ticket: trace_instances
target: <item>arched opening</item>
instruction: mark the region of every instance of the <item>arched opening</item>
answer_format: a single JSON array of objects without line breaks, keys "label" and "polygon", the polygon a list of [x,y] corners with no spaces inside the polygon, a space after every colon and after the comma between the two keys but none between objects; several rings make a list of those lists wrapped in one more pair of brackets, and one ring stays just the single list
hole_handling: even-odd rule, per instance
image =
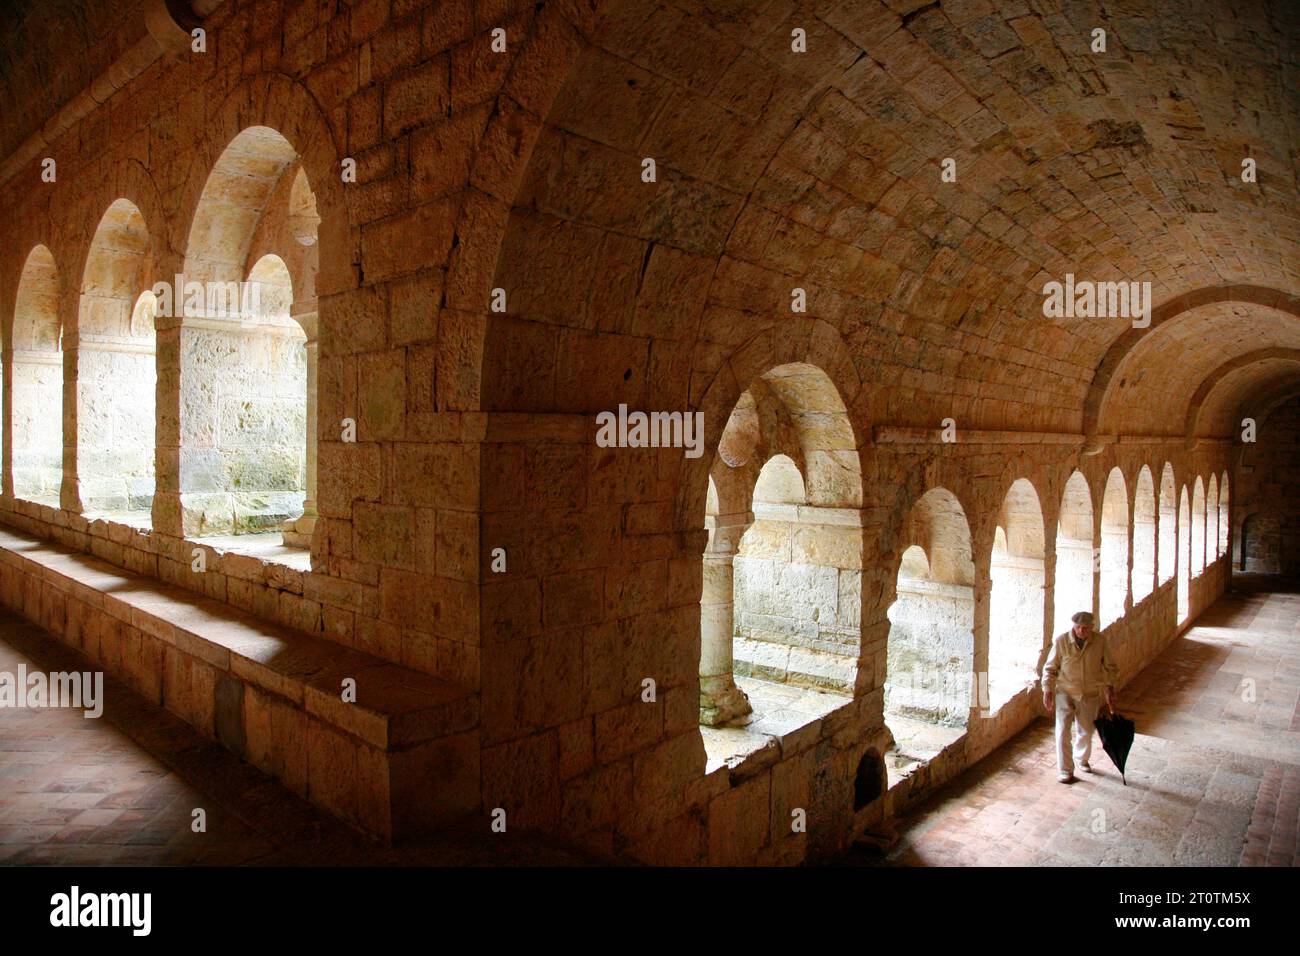
[{"label": "arched opening", "polygon": [[885,789],[886,779],[885,765],[878,752],[873,748],[869,748],[860,759],[855,776],[854,789],[854,811],[861,810],[881,796]]},{"label": "arched opening", "polygon": [[1177,579],[1177,616],[1179,624],[1186,621],[1189,613],[1189,596],[1191,545],[1191,516],[1186,484],[1181,489],[1179,508],[1178,558]]},{"label": "arched opening", "polygon": [[705,521],[709,534],[704,559],[701,611],[700,720],[710,765],[765,745],[771,734],[783,734],[851,702],[857,676],[861,632],[862,488],[855,437],[844,405],[827,374],[812,366],[794,363],[772,369],[752,381],[729,416],[710,474]]},{"label": "arched opening", "polygon": [[972,701],[974,601],[974,575],[969,526],[957,497],[944,488],[934,488],[924,494],[912,508],[906,528],[908,547],[901,554],[895,601],[890,608],[884,705],[884,719],[896,742],[891,761],[896,771],[932,758],[965,733]]},{"label": "arched opening", "polygon": [[1036,680],[1036,666],[1044,640],[1045,566],[1044,520],[1036,491],[1028,480],[1022,478],[1014,482],[1004,498],[998,520],[990,567],[991,580],[988,689],[991,709],[995,711]]},{"label": "arched opening", "polygon": [[1177,490],[1172,465],[1166,462],[1162,470],[1160,486],[1159,507],[1159,583],[1163,585],[1174,577],[1177,567],[1178,518],[1177,513]]},{"label": "arched opening", "polygon": [[808,542],[800,538],[805,531],[817,535],[800,510],[808,504],[803,476],[791,457],[777,453],[762,466],[753,490],[753,522],[741,537],[734,563],[735,625],[733,648],[736,675],[779,684],[821,688],[851,695],[857,661],[845,655],[821,656],[815,647],[835,633],[825,629],[838,627],[839,567],[815,562]]},{"label": "arched opening", "polygon": [[1218,508],[1219,513],[1218,530],[1218,553],[1221,557],[1228,552],[1230,545],[1231,528],[1229,513],[1229,478],[1227,470],[1221,474]]},{"label": "arched opening", "polygon": [[1072,615],[1079,611],[1091,611],[1093,607],[1094,546],[1093,539],[1093,511],[1090,493],[1086,481],[1080,472],[1076,471],[1070,476],[1063,493],[1056,540],[1053,634],[1059,634],[1070,628]]},{"label": "arched opening", "polygon": [[1206,503],[1205,488],[1201,478],[1197,475],[1194,485],[1192,499],[1190,541],[1190,573],[1194,579],[1204,571],[1205,559]]},{"label": "arched opening", "polygon": [[119,198],[106,210],[93,237],[82,280],[78,318],[77,351],[77,445],[78,481],[82,505],[88,515],[106,516],[139,526],[149,526],[155,485],[156,297],[149,288],[152,277],[150,239],[143,216],[132,202]]},{"label": "arched opening", "polygon": [[1128,535],[1129,512],[1126,486],[1121,472],[1117,466],[1111,470],[1103,495],[1101,533],[1099,596],[1100,626],[1105,627],[1124,615],[1130,573],[1128,561],[1129,548]]},{"label": "arched opening", "polygon": [[1156,573],[1157,527],[1157,503],[1153,478],[1150,468],[1144,464],[1139,472],[1134,500],[1133,541],[1132,599],[1134,606],[1154,592]]},{"label": "arched opening", "polygon": [[1256,512],[1246,517],[1242,524],[1241,537],[1242,559],[1242,570],[1249,573],[1276,574],[1281,573],[1281,553],[1282,531],[1281,521],[1277,517]]},{"label": "arched opening", "polygon": [[175,292],[184,309],[181,333],[181,489],[183,527],[186,536],[254,536],[218,542],[305,565],[305,556],[285,555],[280,545],[308,545],[314,518],[315,451],[315,278],[318,262],[315,203],[293,146],[277,132],[265,127],[250,127],[237,135],[222,154],[208,178],[194,216],[185,263],[185,289]]},{"label": "arched opening", "polygon": [[1212,473],[1207,484],[1205,552],[1205,563],[1208,568],[1218,557],[1217,544],[1219,538],[1218,519],[1219,514],[1218,499],[1219,498],[1217,476]]},{"label": "arched opening", "polygon": [[62,329],[59,317],[59,277],[52,253],[40,244],[30,252],[22,270],[16,296],[12,340],[13,379],[12,383],[13,479],[14,493],[17,497],[58,508],[63,469],[63,374]]}]

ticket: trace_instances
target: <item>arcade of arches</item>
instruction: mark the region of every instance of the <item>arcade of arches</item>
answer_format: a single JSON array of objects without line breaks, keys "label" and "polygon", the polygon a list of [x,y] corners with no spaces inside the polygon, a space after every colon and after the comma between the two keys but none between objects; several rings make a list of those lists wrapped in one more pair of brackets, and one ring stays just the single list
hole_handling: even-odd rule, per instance
[{"label": "arcade of arches", "polygon": [[[72,15],[114,42],[46,51],[60,82],[18,97],[37,67],[18,56],[2,77],[17,108],[0,119],[0,313],[4,334],[0,594],[5,605],[319,808],[381,839],[402,842],[504,810],[512,830],[549,832],[597,854],[659,863],[790,864],[835,854],[1007,742],[1043,714],[1036,684],[1047,645],[1078,609],[1094,611],[1129,682],[1224,593],[1234,572],[1300,573],[1300,232],[1296,200],[1295,4],[1209,1],[1177,19],[1107,14],[1110,4],[974,0],[766,3],[580,2],[136,3],[129,18],[94,0]],[[1042,284],[1066,274],[1151,283],[1152,321],[1043,317]],[[595,415],[622,407],[703,415],[702,454],[654,443],[598,446]],[[180,5],[208,32],[206,52],[190,50]],[[1259,168],[1257,183],[1240,179],[1243,143]],[[1096,25],[1109,28],[1109,53],[1088,52]],[[806,30],[807,53],[790,51],[791,29]],[[940,183],[943,158],[956,159],[957,181]]]}]

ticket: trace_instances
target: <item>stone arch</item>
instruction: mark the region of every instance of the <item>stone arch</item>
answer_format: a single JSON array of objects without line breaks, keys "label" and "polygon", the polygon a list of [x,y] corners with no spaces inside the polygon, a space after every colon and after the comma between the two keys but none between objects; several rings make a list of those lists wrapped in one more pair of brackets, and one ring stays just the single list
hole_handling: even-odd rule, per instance
[{"label": "stone arch", "polygon": [[308,366],[303,329],[293,317],[293,284],[283,259],[274,253],[255,256],[254,241],[268,215],[287,219],[287,191],[282,182],[299,161],[299,155],[286,136],[266,126],[249,126],[235,136],[215,161],[194,211],[185,253],[184,288],[172,290],[173,303],[162,312],[180,323],[180,484],[183,533],[194,535],[272,531],[301,517],[307,495],[306,477]]},{"label": "stone arch", "polygon": [[1157,560],[1157,526],[1158,504],[1152,470],[1144,463],[1139,470],[1133,501],[1133,529],[1131,591],[1134,607],[1153,592],[1156,584]]},{"label": "stone arch", "polygon": [[[833,455],[823,456],[820,473],[828,477],[841,470],[853,488],[853,475],[858,476],[858,494],[839,505],[860,508],[862,503],[860,477],[868,467],[863,458],[867,443],[859,428],[862,421],[858,406],[865,388],[843,342],[830,326],[815,320],[791,320],[790,334],[779,338],[766,331],[737,350],[712,377],[694,408],[704,415],[703,454],[697,458],[683,457],[677,495],[678,526],[685,531],[699,526],[698,516],[704,508],[707,480],[723,448],[724,431],[732,427],[732,417],[750,383],[776,369],[797,366],[817,371],[823,383],[808,396],[797,400],[810,412],[822,412],[822,418],[841,421],[845,426],[834,441]],[[809,495],[816,493],[823,504],[830,503],[816,484],[809,484]],[[736,447],[725,453],[739,456],[744,453]],[[798,460],[798,450],[790,456]]]},{"label": "stone arch", "polygon": [[289,269],[283,258],[274,253],[266,253],[256,260],[248,271],[247,279],[251,286],[258,290],[256,309],[259,318],[274,322],[293,319],[294,283]]},{"label": "stone arch", "polygon": [[577,36],[588,35],[606,11],[619,5],[613,0],[592,0],[584,4],[545,4],[535,15],[533,28],[518,53],[503,84],[499,108],[492,113],[474,151],[475,168],[453,231],[457,241],[449,254],[441,322],[447,333],[441,337],[437,365],[439,407],[455,410],[486,408],[483,396],[485,366],[495,346],[487,340],[490,318],[488,305],[509,227],[511,207],[533,156],[538,137],[556,99],[582,53],[584,44],[572,41]]},{"label": "stone arch", "polygon": [[151,280],[156,271],[152,236],[140,208],[126,198],[113,200],[97,225],[84,262],[78,309],[76,414],[78,498],[87,513],[109,513],[135,524],[149,525],[155,484],[156,325],[149,303]]},{"label": "stone arch", "polygon": [[347,198],[342,182],[338,139],[313,96],[300,84],[278,72],[251,75],[233,89],[205,126],[205,135],[196,146],[171,225],[170,243],[189,260],[196,221],[213,172],[232,143],[248,129],[266,129],[278,135],[299,159],[315,199],[319,219],[317,245],[324,250],[323,258],[332,264],[325,291],[336,292],[356,287],[354,240],[350,235]]},{"label": "stone arch", "polygon": [[[246,130],[255,127],[271,129],[290,144],[301,165],[291,167],[294,181],[302,171],[315,202],[317,242],[306,247],[294,236],[288,214],[284,218],[280,248],[265,248],[265,236],[259,237],[258,252],[284,252],[295,282],[294,320],[308,333],[305,346],[306,386],[305,442],[307,463],[306,486],[287,500],[274,501],[248,530],[276,526],[276,509],[302,515],[283,526],[283,543],[307,548],[314,532],[316,513],[317,418],[315,381],[321,356],[355,351],[356,315],[365,305],[356,299],[361,259],[360,229],[351,225],[350,204],[359,201],[357,189],[347,193],[341,179],[342,133],[337,134],[314,97],[299,83],[280,73],[259,73],[243,79],[212,114],[196,150],[176,204],[179,211],[171,221],[170,244],[184,252],[175,256],[178,268],[190,256],[190,240],[211,175],[229,146]],[[196,470],[192,462],[182,467],[181,424],[185,416],[179,389],[174,386],[160,396],[159,470],[177,475],[176,488],[194,487]],[[203,530],[203,504],[185,501],[183,494],[173,491],[156,497],[155,525],[178,534]],[[175,340],[160,349],[160,367],[173,382],[181,378],[183,346]],[[292,180],[287,176],[282,193],[287,207],[292,191]],[[181,326],[180,316],[159,320],[173,328]],[[291,351],[302,352],[305,347],[293,342]],[[252,265],[245,260],[241,272]]]},{"label": "stone arch", "polygon": [[1083,474],[1076,469],[1069,477],[1061,495],[1055,547],[1054,604],[1053,634],[1062,633],[1071,626],[1070,617],[1080,610],[1094,610],[1094,530],[1092,497]]},{"label": "stone arch", "polygon": [[1184,428],[1187,448],[1195,448],[1201,429],[1201,418],[1212,393],[1235,373],[1257,365],[1281,366],[1287,381],[1293,378],[1300,363],[1300,349],[1272,347],[1253,351],[1233,358],[1218,366],[1200,385],[1188,405]]},{"label": "stone arch", "polygon": [[988,689],[991,709],[995,711],[1036,680],[1036,666],[1044,640],[1046,544],[1043,512],[1036,489],[1027,478],[1019,478],[1008,488],[999,511],[990,563],[989,664]]},{"label": "stone arch", "polygon": [[890,607],[884,711],[886,724],[895,739],[894,765],[928,760],[965,733],[973,701],[974,621],[974,568],[970,527],[959,499],[948,489],[935,486],[922,495],[909,510],[904,528],[894,604]]},{"label": "stone arch", "polygon": [[803,689],[808,707],[832,709],[847,703],[857,686],[861,639],[862,483],[853,430],[837,390],[827,374],[811,364],[795,362],[764,369],[740,394],[716,443],[703,503],[708,537],[704,557],[701,608],[701,723],[712,726],[772,718],[779,697],[772,685]]},{"label": "stone arch", "polygon": [[1300,317],[1300,299],[1279,290],[1257,285],[1241,284],[1226,284],[1192,291],[1167,300],[1153,310],[1149,327],[1127,329],[1114,340],[1098,364],[1084,401],[1083,412],[1083,430],[1088,448],[1095,449],[1100,424],[1104,419],[1106,406],[1116,375],[1127,357],[1146,336],[1163,325],[1194,309],[1220,302],[1237,302],[1261,305]]},{"label": "stone arch", "polygon": [[1127,490],[1122,471],[1117,466],[1109,472],[1102,498],[1098,596],[1099,624],[1104,628],[1124,615],[1127,601],[1130,575],[1129,564],[1129,510]]},{"label": "stone arch", "polygon": [[12,479],[14,496],[58,507],[62,481],[64,456],[63,423],[64,363],[62,342],[64,329],[60,320],[61,278],[51,249],[42,244],[34,247],[26,257],[17,286],[10,338],[12,359],[11,416]]}]

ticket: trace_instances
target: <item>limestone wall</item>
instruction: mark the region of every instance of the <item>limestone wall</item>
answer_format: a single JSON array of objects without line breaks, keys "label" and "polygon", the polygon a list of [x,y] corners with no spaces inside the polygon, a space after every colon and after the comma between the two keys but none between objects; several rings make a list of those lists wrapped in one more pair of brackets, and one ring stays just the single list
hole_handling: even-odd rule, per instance
[{"label": "limestone wall", "polygon": [[62,411],[63,401],[63,356],[60,352],[45,353],[29,353],[21,360],[15,359],[8,377],[11,383],[10,401],[13,419],[11,438],[6,444],[12,451],[13,493],[25,498],[57,502],[61,487],[63,459]]},{"label": "limestone wall", "polygon": [[154,405],[156,386],[155,357],[152,351],[131,351],[85,346],[79,352],[79,387],[83,390],[78,421],[81,437],[78,446],[78,470],[82,503],[88,511],[149,513],[155,488]]},{"label": "limestone wall", "polygon": [[991,568],[991,588],[989,618],[989,690],[992,706],[999,706],[1038,677],[1037,666],[1043,644],[1044,562],[1040,559],[1019,558],[1011,559],[1005,558]]},{"label": "limestone wall", "polygon": [[232,328],[182,328],[181,480],[184,490],[184,526],[187,534],[224,534],[273,529],[301,512],[306,486],[306,360],[301,334],[289,329],[244,329],[231,322]]},{"label": "limestone wall", "polygon": [[[942,4],[903,18],[871,3],[817,8],[809,56],[789,58],[760,26],[763,6],[671,11],[671,28],[645,29],[645,4],[389,0],[288,6],[227,0],[208,21],[209,54],[158,60],[47,146],[60,165],[57,189],[41,184],[35,160],[0,189],[0,319],[5,327],[4,522],[265,619],[458,684],[481,696],[476,822],[502,807],[513,829],[545,829],[603,853],[660,863],[794,863],[845,847],[857,830],[920,797],[1040,716],[1030,691],[981,719],[942,758],[871,806],[854,808],[854,778],[865,754],[885,749],[884,696],[905,515],[930,488],[948,488],[969,518],[974,568],[970,670],[988,666],[990,558],[998,510],[1016,478],[1032,481],[1053,532],[1068,475],[1083,472],[1095,513],[1112,467],[1134,488],[1138,469],[1171,463],[1179,486],[1228,467],[1233,447],[1221,430],[1189,449],[1182,408],[1227,346],[1277,336],[1281,319],[1257,319],[1245,336],[1236,309],[1288,311],[1287,218],[1243,190],[1203,194],[1217,174],[1152,190],[1143,150],[1113,150],[1088,131],[1097,111],[1138,111],[1163,130],[1167,103],[1077,95],[1104,79],[1124,91],[1133,70],[989,47],[1094,26],[1082,6],[1058,17],[1000,3],[976,23]],[[317,195],[319,272],[290,255],[297,296],[313,290],[319,305],[319,509],[308,572],[223,551],[189,537],[197,531],[260,525],[300,506],[302,424],[288,408],[289,343],[246,349],[164,316],[157,323],[153,525],[147,533],[66,510],[15,498],[27,487],[51,492],[61,462],[65,492],[94,483],[75,394],[95,359],[70,352],[66,374],[26,400],[14,336],[16,291],[28,252],[41,242],[58,268],[57,309],[66,327],[77,314],[86,249],[105,208],[125,197],[143,214],[154,276],[183,271],[201,197],[222,152],[253,125],[279,131]],[[861,566],[807,561],[826,584],[813,608],[830,608],[828,567],[837,567],[836,621],[858,614],[852,702],[780,738],[754,760],[708,773],[698,719],[704,495],[718,436],[748,382],[789,362],[813,366],[832,380],[853,432],[812,448],[816,489],[839,495],[838,475],[862,475]],[[1146,338],[1102,322],[1046,323],[1031,276],[1069,272],[1082,260],[1115,275],[1151,276],[1160,309]],[[595,446],[594,414],[619,407],[701,411],[706,421],[705,453]],[[1172,581],[1112,625],[1130,673],[1175,634]],[[1127,428],[1106,432],[1107,383],[1137,339],[1160,400],[1125,405]],[[979,153],[954,189],[937,189],[929,156],[945,141]],[[1215,54],[1214,23],[1234,21],[1225,2],[1178,23],[1189,49]],[[281,251],[287,224],[270,221],[232,259]],[[1224,587],[1223,561],[1189,583],[1192,614]],[[1057,608],[1055,534],[1048,533],[1045,637]],[[1241,99],[1232,68],[1204,70],[1224,103]],[[18,439],[55,435],[63,427],[34,468]],[[1239,115],[1197,120],[1241,143]],[[847,570],[860,574],[860,609],[839,592]],[[1182,146],[1156,142],[1166,169],[1179,166]],[[809,832],[790,831],[791,808],[808,810]],[[952,415],[958,441],[941,441],[933,429]],[[647,152],[659,160],[657,183],[640,178]],[[186,405],[187,375],[211,401]],[[1187,225],[1186,207],[1226,209]],[[791,311],[793,286],[807,292],[807,312]],[[496,25],[507,28],[507,52],[491,50]],[[356,160],[357,181],[342,181],[343,160]]]},{"label": "limestone wall", "polygon": [[859,655],[858,631],[861,612],[861,532],[856,529],[797,520],[798,509],[811,516],[819,509],[773,508],[756,506],[756,521],[744,535],[734,565],[735,674],[771,681],[852,694]]},{"label": "limestone wall", "polygon": [[888,665],[889,676],[885,685],[885,707],[888,711],[952,726],[965,725],[976,689],[972,687],[974,596],[972,588],[920,580],[899,579],[896,602],[889,611],[890,622]]},{"label": "limestone wall", "polygon": [[1235,567],[1251,572],[1300,574],[1300,488],[1297,484],[1295,468],[1300,461],[1300,399],[1292,399],[1278,406],[1260,425],[1255,445],[1246,449],[1234,484],[1229,487],[1241,498],[1232,502],[1235,514],[1234,553]]}]

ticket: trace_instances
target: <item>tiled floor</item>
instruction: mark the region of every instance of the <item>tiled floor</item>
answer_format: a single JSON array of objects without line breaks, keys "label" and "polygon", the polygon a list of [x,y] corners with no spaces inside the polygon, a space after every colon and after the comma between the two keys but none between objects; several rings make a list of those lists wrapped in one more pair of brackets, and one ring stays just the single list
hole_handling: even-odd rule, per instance
[{"label": "tiled floor", "polygon": [[[362,835],[325,816],[219,746],[203,738],[169,713],[144,701],[127,688],[106,677],[104,717],[87,720],[78,709],[0,709],[0,864],[113,864],[424,865],[570,865],[591,862],[578,853],[529,837],[463,831],[395,851],[377,847]],[[30,670],[71,671],[88,669],[86,663],[7,611],[0,611],[0,671],[16,674],[21,663]],[[206,832],[193,832],[194,809],[206,811]]]},{"label": "tiled floor", "polygon": [[[1300,804],[1300,592],[1227,595],[1122,692],[1121,709],[1136,718],[1140,734],[1130,759],[1127,788],[1098,749],[1094,762],[1101,772],[1067,787],[1056,783],[1050,724],[1044,719],[933,796],[900,824],[901,841],[885,859],[856,850],[842,862],[853,864],[1003,865],[1196,864],[1296,865]],[[382,849],[289,794],[281,786],[110,679],[104,718],[87,721],[78,710],[0,710],[0,863],[329,864],[572,864],[590,862],[575,852],[531,838],[460,831],[400,851]],[[5,613],[0,616],[0,669],[82,670],[85,664],[26,624]],[[206,811],[206,833],[192,832],[192,811]]]},{"label": "tiled floor", "polygon": [[1120,693],[1120,710],[1135,719],[1139,733],[1127,766],[1127,787],[1098,745],[1094,744],[1095,775],[1082,774],[1074,785],[1057,784],[1051,723],[1045,718],[940,790],[897,824],[900,841],[883,859],[864,849],[854,849],[842,862],[855,865],[1300,865],[1296,839],[1300,822],[1300,589],[1247,577],[1205,614]]}]

